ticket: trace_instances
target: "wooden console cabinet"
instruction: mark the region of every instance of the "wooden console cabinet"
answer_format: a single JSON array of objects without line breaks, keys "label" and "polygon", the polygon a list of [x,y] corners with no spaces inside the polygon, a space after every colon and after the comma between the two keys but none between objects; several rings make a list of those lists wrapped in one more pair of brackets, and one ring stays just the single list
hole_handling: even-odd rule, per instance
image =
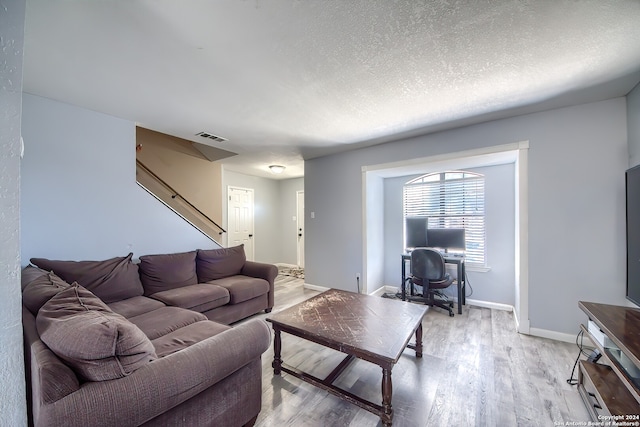
[{"label": "wooden console cabinet", "polygon": [[607,416],[619,416],[618,421],[639,421],[640,413],[640,326],[640,309],[580,301],[578,305],[609,339],[605,346],[591,334],[587,326],[581,325],[584,335],[590,339],[603,356],[598,362],[580,361],[578,375],[578,390],[593,420],[598,421]]}]

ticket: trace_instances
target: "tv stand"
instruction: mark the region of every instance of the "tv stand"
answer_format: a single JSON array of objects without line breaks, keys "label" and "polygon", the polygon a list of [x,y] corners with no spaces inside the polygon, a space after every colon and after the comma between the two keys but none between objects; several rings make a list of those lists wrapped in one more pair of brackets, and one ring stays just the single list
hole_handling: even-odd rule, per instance
[{"label": "tv stand", "polygon": [[578,381],[578,390],[588,410],[593,421],[601,421],[608,416],[621,416],[615,421],[640,421],[640,309],[580,301],[579,306],[597,326],[608,340],[603,344],[582,324],[582,330],[600,352],[602,356],[598,364],[584,360],[579,362]]}]

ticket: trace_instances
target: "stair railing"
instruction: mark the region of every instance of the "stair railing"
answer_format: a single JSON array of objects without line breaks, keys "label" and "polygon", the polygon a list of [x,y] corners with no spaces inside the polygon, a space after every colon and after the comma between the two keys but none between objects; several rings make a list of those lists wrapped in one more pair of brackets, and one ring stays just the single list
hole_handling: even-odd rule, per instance
[{"label": "stair railing", "polygon": [[[136,180],[139,185],[148,192],[205,235],[212,240],[218,242],[212,235],[215,234],[220,236],[227,231],[207,215],[195,206],[161,178],[143,164],[140,160],[136,160]],[[214,233],[209,232],[214,230]]]}]

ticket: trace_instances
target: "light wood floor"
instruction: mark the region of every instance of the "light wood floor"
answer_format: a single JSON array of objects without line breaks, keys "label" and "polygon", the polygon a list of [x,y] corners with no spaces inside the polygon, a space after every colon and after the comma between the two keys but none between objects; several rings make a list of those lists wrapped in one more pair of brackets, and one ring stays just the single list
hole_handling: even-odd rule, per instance
[{"label": "light wood floor", "polygon": [[[406,350],[392,371],[393,391],[394,426],[553,426],[570,422],[587,422],[589,417],[575,387],[566,384],[579,351],[576,345],[518,334],[515,330],[513,315],[509,312],[465,305],[462,316],[457,314],[452,318],[439,309],[430,309],[423,321],[424,345],[423,358],[417,359],[413,350]],[[381,426],[380,418],[285,373],[274,377],[272,367],[273,347],[262,355],[263,371],[263,404],[256,426]],[[282,357],[284,362],[319,377],[325,377],[343,358],[343,354],[283,333],[282,342]],[[364,361],[356,360],[335,383],[366,399],[381,403],[381,368]],[[319,293],[303,287],[303,280],[277,276],[274,313]],[[267,318],[269,314],[260,314],[251,318]]]}]

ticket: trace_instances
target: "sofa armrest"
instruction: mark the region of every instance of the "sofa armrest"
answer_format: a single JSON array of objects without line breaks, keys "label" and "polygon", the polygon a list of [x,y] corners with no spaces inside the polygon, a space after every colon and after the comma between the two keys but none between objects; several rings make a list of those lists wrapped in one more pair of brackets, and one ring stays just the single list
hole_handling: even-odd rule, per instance
[{"label": "sofa armrest", "polygon": [[87,426],[139,425],[165,412],[205,390],[260,356],[270,346],[270,330],[264,320],[255,319],[223,332],[163,358],[154,361],[126,377],[109,381],[84,383],[79,390],[41,409],[40,420],[36,420],[35,426],[64,421],[66,426]]},{"label": "sofa armrest", "polygon": [[251,261],[246,261],[242,269],[240,274],[252,277],[261,278],[265,280],[269,283],[268,304],[268,309],[271,309],[274,305],[274,282],[279,270],[276,265]]}]

